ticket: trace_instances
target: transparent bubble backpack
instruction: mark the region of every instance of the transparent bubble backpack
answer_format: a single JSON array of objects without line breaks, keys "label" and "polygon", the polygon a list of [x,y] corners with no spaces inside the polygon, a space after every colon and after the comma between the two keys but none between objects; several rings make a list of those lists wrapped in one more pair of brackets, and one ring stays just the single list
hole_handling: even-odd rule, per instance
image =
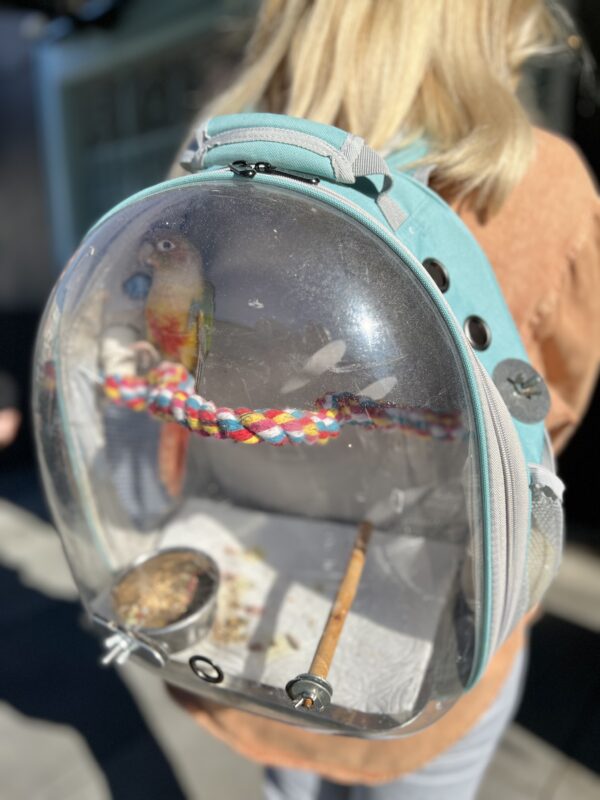
[{"label": "transparent bubble backpack", "polygon": [[357,137],[331,127],[283,116],[252,114],[211,119],[183,159],[192,175],[151,187],[114,208],[87,235],[57,284],[39,334],[35,368],[35,416],[41,465],[47,493],[83,603],[105,643],[105,664],[130,658],[160,672],[166,681],[202,696],[312,729],[370,737],[405,736],[433,722],[477,682],[494,652],[543,593],[559,565],[562,536],[562,483],[556,478],[543,427],[550,400],[542,378],[532,369],[485,255],[450,208],[402,165],[402,152],[385,161]]}]

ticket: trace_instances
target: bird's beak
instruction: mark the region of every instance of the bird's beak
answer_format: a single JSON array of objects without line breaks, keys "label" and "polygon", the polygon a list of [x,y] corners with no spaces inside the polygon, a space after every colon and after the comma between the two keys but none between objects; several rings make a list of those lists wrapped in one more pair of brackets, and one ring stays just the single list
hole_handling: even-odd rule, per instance
[{"label": "bird's beak", "polygon": [[142,266],[154,266],[153,258],[155,255],[155,249],[150,241],[144,241],[141,245],[138,255],[139,264]]}]

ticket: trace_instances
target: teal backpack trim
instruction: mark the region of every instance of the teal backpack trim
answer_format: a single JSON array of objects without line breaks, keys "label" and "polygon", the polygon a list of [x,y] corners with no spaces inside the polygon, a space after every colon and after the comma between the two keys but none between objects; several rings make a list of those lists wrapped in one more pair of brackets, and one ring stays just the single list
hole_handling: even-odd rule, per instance
[{"label": "teal backpack trim", "polygon": [[[529,359],[492,268],[482,249],[464,223],[440,197],[407,173],[394,174],[394,185],[390,192],[392,197],[401,196],[402,206],[408,216],[396,234],[421,262],[434,257],[445,265],[451,282],[444,296],[461,326],[472,314],[481,317],[488,323],[492,336],[488,349],[473,352],[490,376],[501,361],[510,358],[519,359],[529,363]],[[528,424],[513,420],[522,445],[527,463],[540,463],[544,441],[544,422]]]}]

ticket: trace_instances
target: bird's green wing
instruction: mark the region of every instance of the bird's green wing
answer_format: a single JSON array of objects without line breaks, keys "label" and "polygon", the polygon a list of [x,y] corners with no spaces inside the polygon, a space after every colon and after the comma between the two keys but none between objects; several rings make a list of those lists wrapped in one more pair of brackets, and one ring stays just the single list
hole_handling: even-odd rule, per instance
[{"label": "bird's green wing", "polygon": [[209,282],[204,280],[202,298],[193,302],[190,308],[190,315],[188,324],[196,326],[198,347],[198,359],[195,379],[196,389],[198,392],[202,376],[205,361],[210,351],[212,340],[212,335],[214,323],[215,292],[214,286]]}]

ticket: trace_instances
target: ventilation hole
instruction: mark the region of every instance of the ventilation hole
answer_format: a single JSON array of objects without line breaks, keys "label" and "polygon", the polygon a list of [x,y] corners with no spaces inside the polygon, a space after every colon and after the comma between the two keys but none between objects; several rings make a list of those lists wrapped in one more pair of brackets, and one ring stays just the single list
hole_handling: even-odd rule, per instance
[{"label": "ventilation hole", "polygon": [[481,318],[477,316],[469,316],[464,323],[464,330],[468,340],[474,349],[482,351],[487,349],[491,343],[491,332],[486,322]]},{"label": "ventilation hole", "polygon": [[224,678],[224,674],[220,667],[213,662],[207,657],[199,655],[195,655],[188,660],[191,668],[196,675],[203,680],[209,683],[217,684],[222,682]]},{"label": "ventilation hole", "polygon": [[424,260],[423,265],[442,293],[448,290],[450,283],[449,275],[447,269],[441,262],[434,258],[428,258]]}]

